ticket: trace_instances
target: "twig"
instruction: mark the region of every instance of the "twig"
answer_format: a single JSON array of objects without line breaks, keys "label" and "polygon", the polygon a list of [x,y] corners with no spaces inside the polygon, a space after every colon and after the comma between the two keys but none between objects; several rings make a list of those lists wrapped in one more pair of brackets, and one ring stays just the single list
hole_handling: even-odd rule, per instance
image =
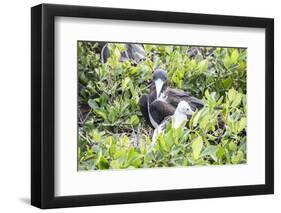
[{"label": "twig", "polygon": [[140,144],[140,140],[141,136],[140,129],[141,125],[142,124],[138,125],[137,134],[136,142],[136,146],[139,146]]},{"label": "twig", "polygon": [[85,136],[80,132],[79,131],[79,136],[80,136],[89,143],[91,144],[89,145],[92,145],[96,143],[90,139],[86,136]]},{"label": "twig", "polygon": [[92,111],[92,108],[87,114],[82,122],[83,124],[84,125],[89,116]]}]

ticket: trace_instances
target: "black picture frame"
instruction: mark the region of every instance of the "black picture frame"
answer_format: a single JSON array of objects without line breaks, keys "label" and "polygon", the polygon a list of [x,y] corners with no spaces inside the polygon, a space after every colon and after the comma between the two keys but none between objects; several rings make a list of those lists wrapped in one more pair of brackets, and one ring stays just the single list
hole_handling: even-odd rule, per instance
[{"label": "black picture frame", "polygon": [[[274,193],[274,20],[269,18],[261,18],[185,13],[141,10],[119,9],[96,7],[57,5],[49,4],[42,4],[31,8],[31,204],[43,209],[50,208],[83,206],[113,204],[146,202],[206,198],[210,198],[266,194],[270,194]],[[55,185],[54,156],[55,109],[54,61],[55,57],[54,50],[54,21],[57,16],[69,17],[92,18],[154,22],[191,24],[261,28],[265,29],[266,34],[265,63],[266,120],[265,129],[266,133],[265,138],[265,184],[257,185],[236,186],[192,189],[185,189],[120,193],[105,194],[64,196],[56,197],[54,194]]]}]

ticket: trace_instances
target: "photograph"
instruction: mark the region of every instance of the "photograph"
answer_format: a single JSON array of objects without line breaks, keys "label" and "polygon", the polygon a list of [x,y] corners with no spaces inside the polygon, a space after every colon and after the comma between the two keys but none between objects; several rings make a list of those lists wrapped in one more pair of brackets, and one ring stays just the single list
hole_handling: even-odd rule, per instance
[{"label": "photograph", "polygon": [[177,45],[173,44],[125,43],[97,41],[77,41],[77,63],[78,87],[77,146],[78,152],[77,163],[78,171],[172,167],[206,166],[247,164],[247,48],[241,47],[199,46]]}]

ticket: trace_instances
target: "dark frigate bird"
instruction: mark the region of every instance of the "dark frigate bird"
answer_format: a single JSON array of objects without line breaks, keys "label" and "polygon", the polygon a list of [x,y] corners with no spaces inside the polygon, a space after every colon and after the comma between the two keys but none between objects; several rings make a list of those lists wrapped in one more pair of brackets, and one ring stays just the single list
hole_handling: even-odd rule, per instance
[{"label": "dark frigate bird", "polygon": [[191,95],[187,92],[177,89],[169,88],[168,83],[167,72],[163,70],[158,69],[154,71],[152,78],[152,82],[150,86],[150,93],[147,95],[143,95],[140,99],[140,108],[143,115],[146,120],[151,127],[155,128],[168,116],[173,115],[180,101],[186,101],[194,112],[196,109],[200,110],[205,105],[202,101]]},{"label": "dark frigate bird", "polygon": [[[127,43],[126,45],[125,43],[126,50],[122,52],[119,60],[122,62],[130,60],[135,64],[137,64],[141,62],[141,61],[145,59],[146,55],[144,48],[145,47],[141,44],[137,44]],[[102,43],[101,41],[100,45],[101,49],[101,59],[102,63],[106,63],[108,59],[110,56],[110,52],[108,47],[108,43]]]}]

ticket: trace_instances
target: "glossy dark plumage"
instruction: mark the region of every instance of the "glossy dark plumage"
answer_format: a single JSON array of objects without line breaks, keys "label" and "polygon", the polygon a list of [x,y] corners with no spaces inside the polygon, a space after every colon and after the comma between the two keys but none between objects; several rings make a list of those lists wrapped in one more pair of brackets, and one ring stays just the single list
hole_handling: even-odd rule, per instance
[{"label": "glossy dark plumage", "polygon": [[[204,107],[204,102],[191,95],[187,92],[178,89],[168,88],[168,82],[167,75],[166,71],[160,70],[156,70],[153,74],[151,87],[150,88],[150,93],[147,95],[143,95],[140,100],[140,105],[141,111],[145,119],[149,125],[155,127],[161,123],[167,116],[173,115],[180,101],[185,101],[189,104],[193,111],[197,109],[199,110]],[[162,97],[157,97],[156,90],[155,82],[160,79],[163,83],[162,87],[160,91]]]},{"label": "glossy dark plumage", "polygon": [[148,110],[148,96],[146,95],[142,95],[140,98],[139,102],[140,108],[142,114],[145,119],[145,120],[149,125],[150,127],[154,128],[150,121]]},{"label": "glossy dark plumage", "polygon": [[188,102],[194,112],[197,108],[199,110],[203,108],[204,106],[204,102],[201,100],[189,94],[189,93],[182,90],[170,88],[167,88],[167,90],[165,92],[168,97],[168,98],[167,102],[176,108],[179,102],[183,100],[187,102]]}]

